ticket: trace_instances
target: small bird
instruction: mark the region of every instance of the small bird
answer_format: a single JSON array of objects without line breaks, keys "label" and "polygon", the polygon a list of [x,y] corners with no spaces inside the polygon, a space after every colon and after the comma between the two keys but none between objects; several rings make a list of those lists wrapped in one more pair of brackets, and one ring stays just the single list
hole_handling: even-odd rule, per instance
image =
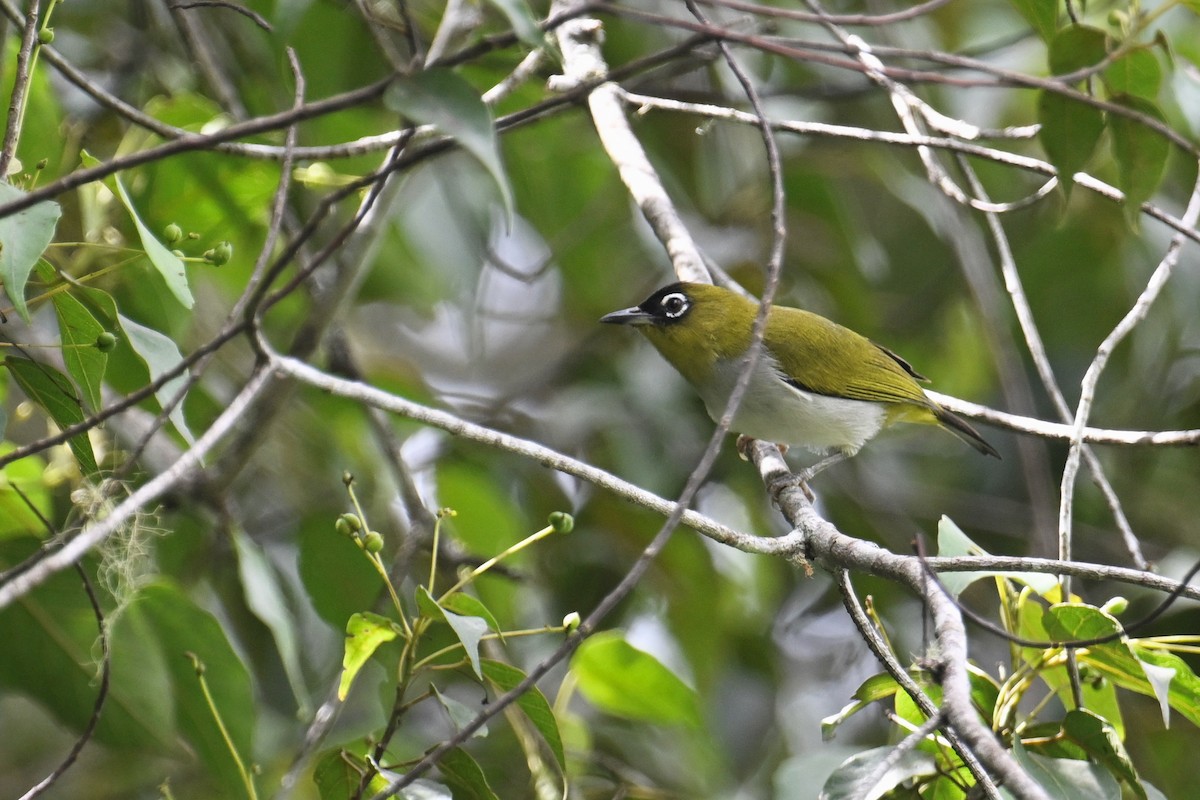
[{"label": "small bird", "polygon": [[[825,467],[854,455],[869,439],[895,422],[933,424],[948,430],[983,454],[999,458],[999,454],[972,426],[928,397],[917,382],[927,380],[898,355],[849,329],[816,314],[796,308],[773,306],[768,315],[762,350],[730,429],[749,438],[834,453],[800,474],[805,482]],[[759,304],[730,290],[708,284],[676,282],[658,290],[639,305],[605,315],[600,322],[635,326],[673,367],[697,390],[713,420],[720,420],[752,342],[752,330]]]}]

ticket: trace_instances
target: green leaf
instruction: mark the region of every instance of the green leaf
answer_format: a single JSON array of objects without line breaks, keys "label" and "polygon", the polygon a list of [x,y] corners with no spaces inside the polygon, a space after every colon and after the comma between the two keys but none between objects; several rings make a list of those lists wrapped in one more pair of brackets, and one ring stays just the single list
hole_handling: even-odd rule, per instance
[{"label": "green leaf", "polygon": [[1055,93],[1043,91],[1038,94],[1038,138],[1049,160],[1058,173],[1059,185],[1068,197],[1074,185],[1073,176],[1085,166],[1092,157],[1104,129],[1104,117],[1101,110]]},{"label": "green leaf", "polygon": [[[434,685],[432,689],[436,698],[448,715],[456,731],[460,731],[479,714],[476,710],[444,694]],[[472,734],[472,738],[477,737],[486,737],[488,733],[488,725],[484,724]]]},{"label": "green leaf", "polygon": [[83,303],[67,292],[59,291],[53,295],[53,302],[58,319],[63,350],[63,358],[68,371],[80,388],[89,409],[95,411],[101,407],[101,389],[109,355],[97,347],[97,339],[106,329],[91,313]]},{"label": "green leaf", "polygon": [[1057,33],[1048,46],[1048,60],[1051,73],[1055,75],[1064,75],[1096,65],[1106,57],[1110,39],[1104,30],[1084,25],[1069,25]]},{"label": "green leaf", "polygon": [[1143,670],[1150,685],[1159,703],[1164,726],[1169,728],[1170,688],[1178,671],[1172,666],[1162,666],[1139,659]]},{"label": "green leaf", "polygon": [[[46,412],[56,424],[64,428],[83,421],[85,417],[80,401],[73,385],[67,376],[50,366],[22,358],[8,357],[4,362],[19,385],[29,398]],[[67,443],[75,456],[83,474],[90,476],[99,470],[87,433],[83,432],[70,437]]]},{"label": "green leaf", "polygon": [[278,576],[261,547],[239,528],[234,528],[231,533],[237,555],[239,576],[247,607],[270,631],[290,686],[297,703],[299,717],[307,718],[311,712],[304,681],[300,645],[297,637],[298,623],[292,614]]},{"label": "green leaf", "polygon": [[451,789],[455,800],[499,800],[490,787],[483,771],[475,760],[461,748],[456,747],[448,750],[438,762],[438,768],[446,785]]},{"label": "green leaf", "polygon": [[900,691],[899,685],[891,675],[885,672],[877,674],[869,678],[860,685],[853,695],[855,699],[836,713],[821,719],[822,737],[824,741],[832,741],[839,726],[856,713],[874,702],[894,696]]},{"label": "green leaf", "polygon": [[630,645],[617,630],[597,634],[584,641],[571,660],[571,670],[575,674],[580,692],[595,706],[605,712],[630,719],[669,724],[682,724],[697,727],[702,724],[695,692],[653,656]]},{"label": "green leaf", "polygon": [[[43,474],[45,463],[40,456],[33,455],[10,462],[0,472],[0,540],[16,537],[34,536],[41,538],[49,534],[42,519],[53,517],[51,493]],[[15,449],[17,445],[0,440],[0,456],[6,456]],[[14,486],[20,488],[23,497],[13,490]]]},{"label": "green leaf", "polygon": [[462,644],[467,654],[473,669],[478,677],[482,678],[482,673],[480,665],[479,650],[480,641],[489,628],[486,620],[478,617],[462,616],[443,609],[444,618]]},{"label": "green leaf", "polygon": [[343,662],[343,671],[338,691],[339,700],[345,700],[354,679],[367,661],[381,645],[396,638],[398,634],[388,618],[369,612],[359,612],[351,616],[347,624]]},{"label": "green leaf", "polygon": [[525,0],[488,0],[488,2],[501,12],[508,20],[519,40],[533,48],[541,47],[545,41],[545,37],[539,26],[529,5]]},{"label": "green leaf", "polygon": [[[896,759],[893,747],[884,746],[857,753],[845,761],[829,776],[821,790],[821,800],[876,800],[886,795],[893,789],[914,778],[931,776],[937,774],[938,766],[935,758],[930,754],[916,750],[909,750]],[[884,771],[880,771],[889,760],[894,761]]]},{"label": "green leaf", "polygon": [[[317,760],[313,770],[313,780],[317,787],[321,800],[344,800],[353,796],[358,792],[362,776],[368,773],[368,764],[362,756],[343,749],[329,750]],[[369,782],[363,796],[371,797],[385,790],[390,783],[386,777],[372,770],[373,776]]]},{"label": "green leaf", "polygon": [[[30,318],[25,297],[25,288],[30,273],[52,240],[61,211],[59,205],[51,201],[42,201],[33,206],[0,219],[0,280],[14,308],[26,323]],[[0,204],[6,204],[23,198],[25,193],[0,179]]]},{"label": "green leaf", "polygon": [[[1171,707],[1195,724],[1200,726],[1200,680],[1185,662],[1177,656],[1128,641],[1116,640],[1079,651],[1079,662],[1093,668],[1118,686],[1157,699],[1159,691],[1146,674],[1143,663],[1147,662],[1158,667],[1175,669],[1175,674],[1169,685],[1167,694]],[[1081,604],[1062,604],[1049,608],[1043,619],[1047,632],[1057,640],[1097,638],[1119,630],[1118,621],[1099,609]]]},{"label": "green leaf", "polygon": [[[566,769],[565,754],[560,731],[552,709],[543,693],[536,686],[531,688],[515,701],[517,705],[542,736],[554,755],[561,769]],[[484,675],[500,692],[506,692],[514,688],[524,680],[527,675],[519,669],[499,661],[484,659],[481,664]]]},{"label": "green leaf", "polygon": [[[135,322],[118,313],[118,320],[130,345],[148,369],[152,381],[179,365],[183,359],[176,344],[164,334]],[[163,384],[155,394],[161,406],[165,408],[186,385],[188,373],[184,372]],[[168,416],[175,428],[189,444],[195,441],[184,416],[184,403],[181,399],[174,407]]]},{"label": "green leaf", "polygon": [[186,271],[183,261],[162,244],[153,233],[142,221],[119,179],[113,176],[112,183],[118,196],[133,220],[143,247],[149,260],[164,280],[168,288],[184,308],[191,309],[195,302],[189,288]]},{"label": "green leaf", "polygon": [[470,84],[450,70],[435,68],[396,80],[388,89],[383,102],[388,108],[401,114],[414,123],[434,125],[443,133],[452,137],[486,169],[499,189],[509,221],[513,216],[512,192],[502,162],[491,114],[478,93]]},{"label": "green leaf", "polygon": [[[1038,98],[1039,139],[1050,161],[1057,170],[1062,190],[1068,197],[1074,184],[1072,176],[1089,161],[1103,132],[1104,120],[1102,112],[1091,106],[1053,92],[1041,91]],[[1085,25],[1070,25],[1057,33],[1049,44],[1048,57],[1051,72],[1056,75],[1072,73],[1099,63],[1107,56],[1109,38],[1103,30]]]},{"label": "green leaf", "polygon": [[451,611],[462,616],[477,617],[484,619],[491,630],[501,635],[501,640],[503,640],[501,628],[495,617],[483,602],[473,596],[458,591],[446,597],[442,598],[439,604],[443,609]]},{"label": "green leaf", "polygon": [[1076,709],[1065,714],[1062,726],[1063,732],[1109,772],[1125,783],[1140,800],[1147,800],[1147,796],[1139,781],[1137,772],[1114,727],[1106,720],[1088,710]]},{"label": "green leaf", "polygon": [[1163,79],[1162,69],[1157,57],[1150,50],[1138,49],[1130,52],[1106,68],[1101,75],[1110,94],[1128,94],[1151,100],[1157,97]]},{"label": "green leaf", "polygon": [[[98,678],[100,671],[97,621],[77,575],[70,571],[51,576],[45,583],[0,614],[0,640],[21,644],[7,648],[0,662],[0,685],[6,697],[21,695],[36,702],[66,730],[75,733],[82,731],[91,713],[99,687]],[[107,698],[93,740],[111,748],[113,753],[125,758],[146,758],[182,754],[167,669],[155,637],[135,605],[125,612],[108,618],[111,667]],[[29,557],[37,540],[0,542],[0,567],[5,569]],[[18,737],[9,735],[5,742],[15,746]]]},{"label": "green leaf", "polygon": [[1044,40],[1049,41],[1054,35],[1057,28],[1058,0],[1013,0],[1014,6]]},{"label": "green leaf", "polygon": [[1046,758],[1029,752],[1017,742],[1012,749],[1020,766],[1056,800],[1121,800],[1121,789],[1116,780],[1099,766],[1085,761],[1069,759]]},{"label": "green leaf", "polygon": [[[197,606],[179,590],[166,584],[158,583],[142,588],[134,601],[145,617],[164,655],[178,714],[180,732],[193,748],[208,774],[219,780],[226,788],[225,796],[242,796],[245,790],[225,736],[225,732],[245,766],[254,761],[253,741],[256,704],[247,670],[229,642],[221,625],[213,615]],[[193,654],[203,664],[205,681],[212,703],[206,697],[189,654]]]},{"label": "green leaf", "polygon": [[488,623],[484,618],[456,614],[441,607],[424,586],[418,586],[416,594],[418,607],[427,616],[444,621],[449,625],[462,645],[477,676],[482,678],[479,657],[479,642],[488,629]]},{"label": "green leaf", "polygon": [[[1122,115],[1110,113],[1108,119],[1112,137],[1113,154],[1118,166],[1118,186],[1125,194],[1124,212],[1131,226],[1136,227],[1141,212],[1140,205],[1154,194],[1163,178],[1170,147],[1166,139],[1140,122]],[[1133,95],[1124,94],[1111,97],[1112,102],[1143,114],[1159,121],[1165,121],[1157,105],[1150,101]]]},{"label": "green leaf", "polygon": [[[995,577],[1009,578],[1029,586],[1042,595],[1054,589],[1058,585],[1055,576],[1046,574],[1022,572],[988,571],[972,571],[968,572],[939,572],[939,579],[945,588],[957,597],[969,584],[981,579]],[[948,517],[944,515],[938,521],[938,555],[947,557],[968,556],[984,556],[990,554],[972,540]]]}]

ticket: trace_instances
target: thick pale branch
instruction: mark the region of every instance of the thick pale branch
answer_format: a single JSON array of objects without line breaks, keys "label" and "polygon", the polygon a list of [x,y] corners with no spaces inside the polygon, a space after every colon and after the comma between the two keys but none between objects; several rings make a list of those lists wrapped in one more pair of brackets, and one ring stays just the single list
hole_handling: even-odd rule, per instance
[{"label": "thick pale branch", "polygon": [[[932,671],[943,689],[942,715],[999,783],[1020,800],[1050,800],[1044,790],[1023,771],[995,735],[980,719],[972,704],[967,666],[967,640],[961,616],[957,608],[936,585],[926,579],[920,561],[915,557],[899,556],[873,543],[846,536],[817,514],[798,486],[786,486],[775,497],[784,516],[804,536],[805,555],[832,572],[847,570],[857,573],[864,572],[893,580],[907,586],[922,599],[934,620],[937,663]],[[778,485],[792,475],[776,447],[758,442],[749,451],[767,486]]]},{"label": "thick pale branch", "polygon": [[[711,282],[704,260],[686,227],[679,218],[656,172],[629,126],[622,107],[620,89],[616,84],[605,82],[595,87],[588,95],[587,102],[602,144],[634,200],[666,249],[678,277],[682,280],[697,282]],[[606,77],[608,70],[600,50],[602,27],[598,20],[587,18],[569,20],[555,30],[563,57],[564,73],[551,81],[552,89],[565,90]]]}]

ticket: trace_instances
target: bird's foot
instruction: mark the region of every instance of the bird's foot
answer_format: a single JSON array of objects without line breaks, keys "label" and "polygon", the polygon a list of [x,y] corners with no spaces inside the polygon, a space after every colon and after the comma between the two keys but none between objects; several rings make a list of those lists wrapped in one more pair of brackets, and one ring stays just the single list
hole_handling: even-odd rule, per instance
[{"label": "bird's foot", "polygon": [[797,473],[785,473],[775,477],[770,480],[767,487],[770,496],[777,501],[775,505],[779,505],[778,498],[785,489],[800,488],[810,503],[815,502],[815,496],[807,484],[812,476],[808,469]]},{"label": "bird's foot", "polygon": [[[735,447],[741,459],[745,461],[750,461],[751,448],[756,440],[743,434],[739,434],[736,440]],[[776,444],[782,455],[786,455],[789,446],[785,444],[780,444]]]}]

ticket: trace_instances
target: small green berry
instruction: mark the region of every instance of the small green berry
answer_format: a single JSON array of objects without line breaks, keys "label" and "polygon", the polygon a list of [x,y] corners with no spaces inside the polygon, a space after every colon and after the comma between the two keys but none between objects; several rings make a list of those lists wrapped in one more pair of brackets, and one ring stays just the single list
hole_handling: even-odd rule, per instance
[{"label": "small green berry", "polygon": [[222,241],[213,248],[204,253],[204,259],[216,266],[221,266],[229,262],[233,254],[233,247],[231,243],[227,241]]},{"label": "small green berry", "polygon": [[104,331],[99,334],[95,342],[95,346],[99,351],[107,353],[113,350],[117,343],[117,338],[112,332]]},{"label": "small green berry", "polygon": [[1117,596],[1110,599],[1102,605],[1101,610],[1106,612],[1114,616],[1119,616],[1127,610],[1129,602],[1125,597]]},{"label": "small green berry", "polygon": [[376,554],[382,551],[384,543],[383,535],[376,531],[370,531],[364,536],[363,543],[364,547],[368,553]]},{"label": "small green berry", "polygon": [[563,512],[554,512],[549,515],[548,521],[549,525],[553,528],[555,533],[565,534],[572,532],[574,525],[574,519],[570,514]]},{"label": "small green berry", "polygon": [[338,517],[338,524],[344,524],[350,534],[356,533],[362,530],[362,523],[358,516],[352,513],[344,513]]},{"label": "small green berry", "polygon": [[164,239],[167,244],[174,244],[182,240],[184,234],[182,229],[177,223],[170,223],[164,230]]},{"label": "small green berry", "polygon": [[38,33],[38,40],[42,45],[46,45],[50,44],[54,41],[55,35],[52,28],[43,28]]}]

